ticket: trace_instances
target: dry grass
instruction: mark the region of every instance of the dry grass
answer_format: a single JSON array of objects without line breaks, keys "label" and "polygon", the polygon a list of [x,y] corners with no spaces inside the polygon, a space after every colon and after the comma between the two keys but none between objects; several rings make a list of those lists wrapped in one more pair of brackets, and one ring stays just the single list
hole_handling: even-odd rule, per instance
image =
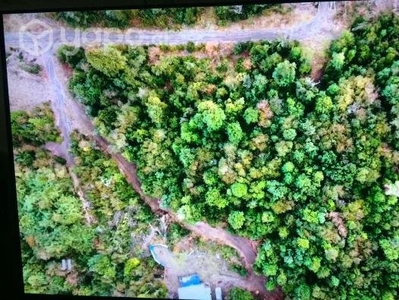
[{"label": "dry grass", "polygon": [[160,48],[157,46],[153,46],[148,49],[149,61],[149,62],[151,65],[155,65],[159,60],[162,53],[161,52]]},{"label": "dry grass", "polygon": [[200,15],[199,19],[195,27],[206,29],[215,29],[217,26],[217,22],[215,14],[214,9],[213,7],[207,7],[206,9],[205,7],[204,13]]},{"label": "dry grass", "polygon": [[322,75],[322,71],[324,67],[327,60],[327,56],[326,52],[330,44],[330,40],[323,40],[323,36],[319,38],[321,39],[317,38],[311,39],[301,43],[304,51],[304,54],[311,63],[312,70],[311,73],[311,77],[315,82],[319,81]]},{"label": "dry grass", "polygon": [[[4,30],[7,32],[17,32],[25,25],[29,22],[33,20],[39,20],[43,21],[49,25],[52,26],[58,24],[56,21],[50,18],[49,17],[47,13],[25,13],[23,14],[5,14],[3,18],[4,22]],[[30,31],[35,29],[33,25],[32,27],[28,26]],[[36,24],[31,24],[34,25]]]},{"label": "dry grass", "polygon": [[316,9],[312,3],[300,3],[296,4],[284,4],[283,7],[288,12],[282,13],[278,12],[268,13],[264,15],[259,16],[255,16],[248,19],[233,23],[227,28],[234,28],[238,30],[243,29],[257,29],[261,28],[266,29],[281,29],[288,28],[291,26],[310,21],[316,13]]},{"label": "dry grass", "polygon": [[[10,107],[11,111],[20,110],[29,110],[43,103],[51,100],[53,96],[51,86],[49,86],[44,72],[42,72],[38,75],[31,74],[21,69],[18,63],[15,52],[8,60],[7,65],[7,76],[9,97]],[[43,64],[39,58],[36,63]]]}]

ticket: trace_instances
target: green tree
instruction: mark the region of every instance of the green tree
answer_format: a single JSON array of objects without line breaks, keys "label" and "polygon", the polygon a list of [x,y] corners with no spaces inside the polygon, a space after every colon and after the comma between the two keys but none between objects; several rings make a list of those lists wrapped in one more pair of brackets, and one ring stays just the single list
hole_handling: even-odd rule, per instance
[{"label": "green tree", "polygon": [[242,140],[243,136],[243,132],[239,123],[237,122],[232,123],[228,124],[227,129],[227,131],[229,139],[230,142],[235,145],[238,145],[241,140]]},{"label": "green tree", "polygon": [[108,46],[104,48],[95,48],[86,50],[86,56],[87,60],[92,67],[110,77],[117,75],[121,71],[125,69],[127,60],[125,56],[116,48],[111,46]]},{"label": "green tree", "polygon": [[331,66],[336,70],[338,71],[342,69],[344,65],[345,61],[345,54],[342,52],[338,53],[333,53],[332,58],[332,59],[330,62]]},{"label": "green tree", "polygon": [[203,122],[206,124],[209,131],[214,131],[220,129],[223,125],[223,123],[226,118],[225,114],[222,108],[221,109],[218,105],[211,101],[204,101],[198,104],[198,111],[201,113]]},{"label": "green tree", "polygon": [[255,299],[253,295],[248,291],[237,287],[233,287],[229,292],[227,298],[229,300],[253,300]]},{"label": "green tree", "polygon": [[229,214],[228,221],[229,223],[233,229],[237,230],[241,228],[244,224],[245,219],[244,214],[242,211],[233,211]]},{"label": "green tree", "polygon": [[228,203],[227,199],[220,194],[219,190],[215,189],[211,189],[206,193],[205,197],[207,204],[209,204],[211,206],[216,206],[216,207],[221,209],[226,207],[228,204]]},{"label": "green tree", "polygon": [[282,87],[285,87],[294,82],[296,74],[296,63],[291,63],[287,60],[284,60],[284,61],[278,64],[275,69],[272,75],[273,78],[277,84],[278,85]]},{"label": "green tree", "polygon": [[248,191],[248,186],[244,183],[234,183],[231,187],[231,191],[234,196],[240,198],[242,198],[246,196]]},{"label": "green tree", "polygon": [[94,256],[88,261],[89,271],[94,273],[96,278],[106,283],[113,283],[116,278],[116,274],[115,265],[108,256],[100,254],[98,254]]},{"label": "green tree", "polygon": [[258,110],[250,107],[246,109],[244,113],[244,118],[247,124],[256,123],[258,122],[259,114]]}]

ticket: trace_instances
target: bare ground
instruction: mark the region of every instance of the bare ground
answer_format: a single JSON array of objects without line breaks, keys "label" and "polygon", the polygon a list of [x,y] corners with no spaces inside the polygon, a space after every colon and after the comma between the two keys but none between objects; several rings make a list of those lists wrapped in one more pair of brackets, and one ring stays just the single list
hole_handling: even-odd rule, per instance
[{"label": "bare ground", "polygon": [[37,18],[37,14],[35,13],[31,13],[29,14],[5,14],[3,18],[4,25],[4,29],[6,32],[10,32],[17,31],[23,26],[27,23]]},{"label": "bare ground", "polygon": [[69,91],[68,86],[69,78],[70,80],[71,70],[67,66],[63,66],[59,63],[57,58],[54,58],[54,65],[55,73],[59,80],[61,87],[63,91],[65,104],[64,109],[67,115],[67,118],[70,120],[71,130],[77,130],[81,133],[85,135],[91,135],[94,131],[94,126],[90,120],[85,113],[84,106],[75,99],[74,99]]},{"label": "bare ground", "polygon": [[7,32],[16,32],[20,30],[23,26],[32,21],[37,20],[42,20],[43,18],[47,21],[45,22],[51,26],[61,25],[59,23],[54,20],[47,17],[45,13],[24,13],[20,14],[7,14],[3,15],[4,30]]},{"label": "bare ground", "polygon": [[311,1],[303,3],[283,4],[283,7],[289,11],[285,13],[272,12],[266,15],[253,17],[246,20],[240,21],[235,23],[228,27],[238,30],[244,28],[253,28],[276,29],[286,29],[294,25],[309,22],[317,12],[317,9]]},{"label": "bare ground", "polygon": [[[42,71],[37,75],[29,73],[21,69],[19,61],[17,57],[18,52],[14,52],[7,60],[7,76],[9,99],[11,111],[20,110],[30,110],[44,102],[53,101],[56,92],[53,85],[46,72],[43,57],[37,57],[35,62],[42,67]],[[83,105],[73,99],[68,90],[69,70],[64,70],[60,64],[55,63],[55,71],[64,92],[64,103],[63,110],[67,115],[67,119],[70,120],[71,130],[77,129],[83,134],[88,135],[93,132],[94,127],[89,119],[85,116]],[[55,111],[56,124],[60,124],[59,115]],[[23,57],[27,57],[26,52]]]},{"label": "bare ground", "polygon": [[[137,177],[135,165],[130,163],[120,154],[112,152],[107,142],[101,137],[96,135],[92,137],[100,148],[109,155],[116,161],[121,172],[125,177],[127,181],[131,185],[141,197],[151,208],[154,213],[160,215],[167,214],[171,222],[177,223],[199,236],[231,247],[236,249],[241,258],[241,262],[248,272],[247,278],[236,278],[235,284],[243,287],[257,294],[260,299],[282,299],[282,295],[280,291],[270,292],[266,291],[265,286],[265,278],[255,274],[251,266],[255,261],[257,253],[253,243],[248,239],[232,235],[222,228],[213,227],[203,222],[198,222],[194,224],[188,224],[180,221],[176,214],[170,211],[166,211],[160,208],[160,203],[159,199],[152,198],[144,194],[141,188],[141,185]],[[190,264],[187,262],[185,267],[178,267],[178,264],[172,263],[165,275],[171,277],[165,281],[170,284],[172,291],[175,287],[176,281],[170,278],[180,273],[186,268],[195,269],[195,264]],[[197,273],[206,272],[206,268],[212,268],[205,263],[201,263]],[[169,259],[173,260],[173,253],[168,253]],[[227,278],[219,279],[222,283]],[[214,263],[210,261],[211,266]]]},{"label": "bare ground", "polygon": [[[7,64],[7,77],[10,106],[11,111],[20,110],[29,110],[45,102],[49,101],[53,98],[53,94],[47,80],[46,73],[42,72],[37,75],[32,74],[25,71],[20,68],[19,63],[15,56],[17,54],[13,54],[14,57],[9,57]],[[43,64],[41,58],[37,58],[37,63],[42,66]]]},{"label": "bare ground", "polygon": [[179,285],[178,277],[197,273],[203,282],[209,285],[214,292],[215,287],[221,287],[224,295],[228,294],[228,291],[233,287],[240,287],[250,291],[260,299],[279,299],[280,295],[276,292],[275,295],[264,291],[265,277],[255,277],[251,276],[247,277],[241,276],[235,272],[231,271],[229,264],[222,256],[220,252],[215,252],[205,251],[199,248],[192,242],[186,251],[180,252],[173,252],[168,249],[162,248],[157,250],[157,257],[161,259],[164,264],[165,262],[164,280],[169,292],[168,298],[177,299],[177,292]]}]

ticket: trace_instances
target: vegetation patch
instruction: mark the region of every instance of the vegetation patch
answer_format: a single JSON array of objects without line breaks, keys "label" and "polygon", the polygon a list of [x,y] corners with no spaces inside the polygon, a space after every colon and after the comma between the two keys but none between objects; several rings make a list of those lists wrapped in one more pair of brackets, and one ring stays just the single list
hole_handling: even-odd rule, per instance
[{"label": "vegetation patch", "polygon": [[397,171],[399,161],[398,110],[398,40],[395,34],[399,29],[398,17],[391,14],[384,14],[372,20],[356,19],[351,28],[331,44],[320,85],[310,78],[311,64],[304,56],[299,43],[282,41],[241,43],[234,46],[234,53],[248,59],[245,63],[238,59],[234,68],[228,68],[227,58],[214,62],[210,57],[181,56],[160,58],[156,64],[149,63],[148,47],[111,46],[98,50],[88,49],[80,51],[73,59],[74,74],[70,81],[70,89],[86,106],[100,134],[130,161],[136,163],[144,192],[161,200],[163,206],[176,212],[187,222],[204,220],[212,224],[225,223],[232,232],[261,242],[255,266],[256,271],[268,277],[267,288],[272,290],[280,285],[287,297],[301,299],[396,298],[399,283],[397,249],[398,221],[397,196],[386,192],[387,187],[391,189],[399,179]]},{"label": "vegetation patch", "polygon": [[[105,295],[115,294],[133,297],[166,297],[166,289],[160,277],[163,271],[145,252],[142,247],[149,225],[153,220],[153,216],[147,207],[141,204],[138,196],[126,182],[113,161],[104,155],[87,139],[75,133],[73,137],[73,154],[76,160],[75,172],[79,177],[85,195],[91,203],[90,212],[95,215],[96,224],[88,224],[84,217],[82,202],[75,191],[71,176],[64,159],[54,156],[44,148],[46,143],[62,141],[58,131],[54,126],[54,119],[50,106],[46,103],[30,112],[16,111],[11,114],[14,147],[16,181],[20,226],[24,283],[26,292],[52,294]],[[62,268],[62,260],[71,260],[71,269]]]},{"label": "vegetation patch", "polygon": [[53,17],[58,20],[64,21],[70,26],[84,28],[95,26],[119,28],[123,29],[132,25],[139,26],[149,27],[172,28],[176,29],[183,25],[190,25],[195,24],[200,14],[204,9],[202,8],[189,7],[185,8],[165,8],[161,9],[157,8],[141,10],[118,10],[86,11],[82,12],[76,11],[62,12],[54,13]]}]

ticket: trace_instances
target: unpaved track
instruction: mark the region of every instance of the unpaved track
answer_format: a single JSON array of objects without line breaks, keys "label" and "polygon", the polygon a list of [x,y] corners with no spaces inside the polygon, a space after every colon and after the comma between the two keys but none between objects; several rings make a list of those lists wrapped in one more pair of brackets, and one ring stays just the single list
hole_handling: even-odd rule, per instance
[{"label": "unpaved track", "polygon": [[58,77],[55,71],[55,64],[51,53],[45,52],[42,57],[44,62],[44,66],[49,80],[49,84],[53,90],[53,97],[51,103],[56,125],[61,132],[63,140],[61,144],[51,143],[46,145],[48,150],[66,160],[66,164],[70,174],[75,191],[81,201],[85,219],[88,225],[90,225],[97,222],[94,216],[90,211],[91,204],[85,197],[85,195],[81,187],[79,179],[73,171],[75,163],[74,159],[70,153],[70,137],[72,130],[70,119],[69,120],[66,104],[66,98],[64,89],[58,78]]},{"label": "unpaved track", "polygon": [[[196,234],[206,239],[213,240],[236,249],[240,256],[243,264],[248,272],[247,278],[241,281],[241,285],[252,291],[257,293],[263,299],[278,299],[283,298],[279,290],[273,293],[266,291],[264,285],[265,281],[264,277],[255,275],[251,265],[255,262],[257,253],[250,240],[230,234],[225,229],[212,227],[204,222],[199,222],[195,224],[187,224],[180,221],[175,213],[161,209],[159,200],[145,195],[141,188],[141,185],[137,176],[135,165],[128,162],[121,154],[111,151],[111,147],[105,139],[97,135],[92,131],[93,135],[91,137],[99,147],[117,163],[120,170],[125,177],[127,181],[150,207],[154,213],[159,215],[168,214],[172,222],[181,223],[179,224]],[[56,95],[52,103],[57,125],[61,132],[64,139],[62,143],[58,145],[54,143],[48,146],[54,152],[66,159],[69,170],[72,170],[75,161],[69,152],[70,144],[71,125],[66,112],[65,93],[63,86],[60,82],[55,71],[56,66],[53,58],[48,54],[44,55],[46,73],[49,75],[51,85],[54,89]],[[82,202],[86,220],[89,225],[96,221],[90,213],[90,203],[85,199],[84,194],[81,190],[78,179],[75,174],[71,172],[75,188]],[[86,124],[91,122],[88,116],[82,113],[81,116],[81,124]]]},{"label": "unpaved track", "polygon": [[141,186],[136,173],[136,166],[130,163],[120,154],[110,151],[110,145],[101,136],[95,135],[92,137],[96,143],[104,152],[108,154],[116,161],[121,172],[125,177],[128,182],[151,208],[153,212],[159,215],[167,214],[172,222],[177,223],[201,237],[210,240],[212,240],[236,249],[240,256],[243,264],[248,272],[247,278],[241,280],[241,286],[257,294],[262,299],[282,299],[283,295],[279,289],[274,292],[268,292],[265,288],[265,278],[254,273],[252,265],[255,261],[257,254],[253,246],[252,242],[248,239],[230,234],[224,229],[211,226],[203,222],[198,222],[194,224],[190,224],[180,221],[174,212],[161,209],[159,199],[153,198],[146,195],[142,191]]},{"label": "unpaved track", "polygon": [[123,31],[119,30],[99,29],[95,28],[84,30],[65,28],[43,28],[43,32],[49,33],[42,36],[37,33],[30,35],[17,32],[9,32],[5,33],[5,38],[6,46],[17,47],[23,45],[25,48],[32,49],[38,44],[37,50],[51,50],[55,51],[60,44],[66,44],[83,47],[113,44],[145,45],[158,44],[183,44],[190,41],[198,43],[211,42],[239,42],[265,40],[275,40],[281,38],[293,39],[301,41],[311,38],[317,33],[322,32],[328,37],[336,30],[333,19],[335,12],[330,6],[330,2],[320,2],[315,16],[309,21],[289,28],[279,29],[270,29],[254,28],[239,30],[235,28],[211,29],[183,29],[179,31],[155,30],[131,29]]},{"label": "unpaved track", "polygon": [[[108,31],[98,31],[94,36],[97,40],[97,45],[113,43],[122,43],[135,45],[142,44],[178,44],[190,41],[197,42],[240,42],[252,40],[273,40],[279,38],[305,40],[315,34],[331,30],[333,12],[329,7],[329,3],[322,2],[319,6],[318,12],[310,22],[284,30],[272,30],[252,29],[239,31],[235,30],[195,30],[187,29],[177,32],[168,32],[141,30],[131,31],[129,35],[125,33],[118,33],[110,35]],[[282,299],[284,295],[279,291],[272,293],[266,291],[264,286],[265,278],[255,275],[252,266],[255,261],[257,253],[251,241],[247,239],[233,235],[221,228],[215,228],[203,222],[199,222],[195,224],[188,224],[181,222],[173,212],[162,210],[159,205],[159,199],[152,198],[144,194],[136,173],[136,167],[125,159],[121,154],[110,151],[110,145],[102,137],[95,135],[93,130],[93,139],[101,149],[116,161],[121,172],[125,175],[126,179],[156,214],[168,214],[173,222],[179,223],[184,227],[205,238],[227,245],[236,249],[240,256],[244,265],[248,271],[247,282],[247,288],[253,292],[257,291],[262,299]],[[52,106],[54,111],[57,125],[60,129],[64,140],[58,147],[57,152],[62,153],[70,168],[74,164],[73,157],[69,154],[71,126],[66,109],[66,92],[59,80],[55,70],[56,66],[51,51],[43,53],[44,66],[49,78],[49,84],[53,87],[55,95],[52,102]],[[47,50],[56,50],[54,46],[62,40],[69,40],[74,46],[84,46],[93,45],[93,40],[90,40],[88,34],[83,40],[84,32],[68,29],[63,32],[58,29],[52,29],[53,46]],[[33,46],[33,38],[16,33],[6,33],[5,38],[6,46],[20,46],[22,41],[25,47]],[[80,122],[82,124],[92,123],[83,111]],[[48,39],[38,40],[40,49],[45,49]],[[89,203],[84,199],[84,195],[80,194],[84,207],[90,207]],[[79,124],[73,124],[75,128],[79,130]],[[80,39],[74,39],[79,35]],[[90,215],[86,215],[87,220]]]}]

